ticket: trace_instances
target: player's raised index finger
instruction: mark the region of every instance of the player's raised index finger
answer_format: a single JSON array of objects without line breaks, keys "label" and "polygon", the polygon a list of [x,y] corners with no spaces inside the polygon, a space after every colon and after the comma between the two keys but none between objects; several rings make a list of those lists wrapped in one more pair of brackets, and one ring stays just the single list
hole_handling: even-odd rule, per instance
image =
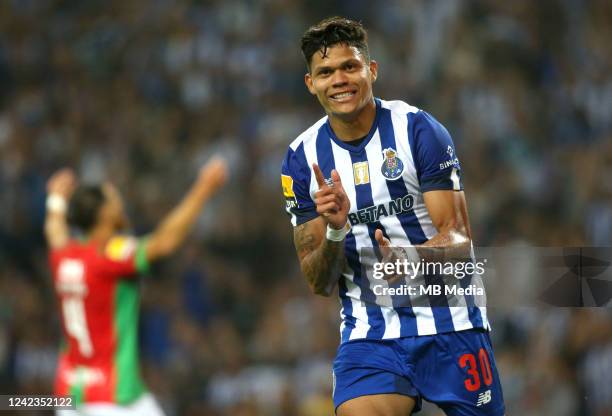
[{"label": "player's raised index finger", "polygon": [[312,167],[315,174],[315,177],[317,181],[319,188],[322,188],[325,184],[325,179],[322,172],[316,163],[313,163]]},{"label": "player's raised index finger", "polygon": [[341,185],[341,178],[339,174],[336,169],[333,169],[331,173],[331,177],[334,183],[337,184]]},{"label": "player's raised index finger", "polygon": [[380,246],[383,247],[388,247],[390,244],[390,242],[385,238],[383,233],[382,230],[378,229],[375,232],[375,238]]},{"label": "player's raised index finger", "polygon": [[344,193],[344,190],[342,185],[341,178],[339,174],[336,169],[333,169],[331,173],[331,178],[335,188],[339,189],[340,191]]}]

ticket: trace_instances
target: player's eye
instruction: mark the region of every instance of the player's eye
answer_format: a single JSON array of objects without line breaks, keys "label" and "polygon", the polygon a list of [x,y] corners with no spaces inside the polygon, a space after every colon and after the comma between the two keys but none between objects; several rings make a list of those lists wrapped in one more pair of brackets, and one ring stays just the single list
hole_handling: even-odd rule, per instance
[{"label": "player's eye", "polygon": [[351,72],[355,71],[359,69],[359,66],[354,62],[348,62],[343,66],[345,71],[350,72]]}]

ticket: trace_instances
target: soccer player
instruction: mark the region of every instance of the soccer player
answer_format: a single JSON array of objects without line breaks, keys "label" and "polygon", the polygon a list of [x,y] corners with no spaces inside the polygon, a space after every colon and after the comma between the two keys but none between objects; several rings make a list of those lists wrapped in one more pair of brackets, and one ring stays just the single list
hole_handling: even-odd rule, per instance
[{"label": "soccer player", "polygon": [[[50,251],[50,261],[54,285],[61,311],[62,324],[65,340],[58,364],[55,393],[61,396],[72,395],[78,411],[58,411],[58,415],[138,415],[155,416],[163,414],[141,379],[138,360],[137,331],[139,300],[137,274],[145,272],[152,261],[173,253],[185,238],[204,205],[225,183],[227,172],[225,160],[214,158],[199,171],[199,176],[185,197],[166,217],[149,236],[139,239],[122,234],[127,223],[121,198],[116,188],[109,183],[93,186],[78,186],[74,192],[76,182],[74,175],[70,170],[59,171],[49,179],[45,231]],[[69,226],[80,229],[83,239],[70,240]]]},{"label": "soccer player", "polygon": [[378,65],[369,55],[366,32],[360,23],[345,18],[335,17],[324,20],[307,30],[300,41],[307,68],[305,81],[308,91],[318,99],[326,115],[290,143],[282,168],[283,192],[294,229],[294,242],[303,273],[314,293],[328,296],[337,282],[342,309],[341,342],[333,366],[334,402],[338,416],[405,416],[419,410],[423,398],[438,405],[447,415],[504,415],[504,402],[488,333],[489,327],[485,307],[459,303],[445,296],[431,297],[426,306],[413,306],[410,302],[387,306],[375,303],[363,268],[372,270],[372,264],[364,264],[363,247],[378,247],[380,251],[391,250],[390,246],[412,246],[421,254],[431,247],[470,252],[471,239],[459,161],[449,133],[436,119],[426,112],[400,101],[387,101],[373,97],[372,86],[378,75]]}]

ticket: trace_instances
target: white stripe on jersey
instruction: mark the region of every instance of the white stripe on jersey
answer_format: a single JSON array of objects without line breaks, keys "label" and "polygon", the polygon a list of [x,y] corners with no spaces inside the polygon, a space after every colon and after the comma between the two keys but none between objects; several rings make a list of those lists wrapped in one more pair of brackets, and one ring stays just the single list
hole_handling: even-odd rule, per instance
[{"label": "white stripe on jersey", "polygon": [[456,168],[453,168],[451,176],[451,179],[453,183],[453,189],[456,190],[460,190],[460,183]]},{"label": "white stripe on jersey", "polygon": [[320,127],[327,121],[328,117],[326,116],[320,119],[314,124],[298,136],[289,146],[295,152],[301,143],[305,144],[312,140],[314,136],[315,140]]}]

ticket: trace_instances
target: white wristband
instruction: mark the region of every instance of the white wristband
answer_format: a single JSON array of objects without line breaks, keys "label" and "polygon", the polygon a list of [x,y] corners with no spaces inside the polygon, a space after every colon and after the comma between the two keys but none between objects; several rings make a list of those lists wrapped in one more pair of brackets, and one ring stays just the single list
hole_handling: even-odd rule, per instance
[{"label": "white wristband", "polygon": [[336,229],[332,228],[329,224],[327,225],[326,238],[328,240],[338,242],[343,241],[345,237],[350,229],[350,226],[348,222],[347,223],[344,227],[340,229]]},{"label": "white wristband", "polygon": [[47,197],[46,202],[46,207],[49,212],[63,214],[67,211],[67,203],[64,197],[56,193],[52,193]]}]

